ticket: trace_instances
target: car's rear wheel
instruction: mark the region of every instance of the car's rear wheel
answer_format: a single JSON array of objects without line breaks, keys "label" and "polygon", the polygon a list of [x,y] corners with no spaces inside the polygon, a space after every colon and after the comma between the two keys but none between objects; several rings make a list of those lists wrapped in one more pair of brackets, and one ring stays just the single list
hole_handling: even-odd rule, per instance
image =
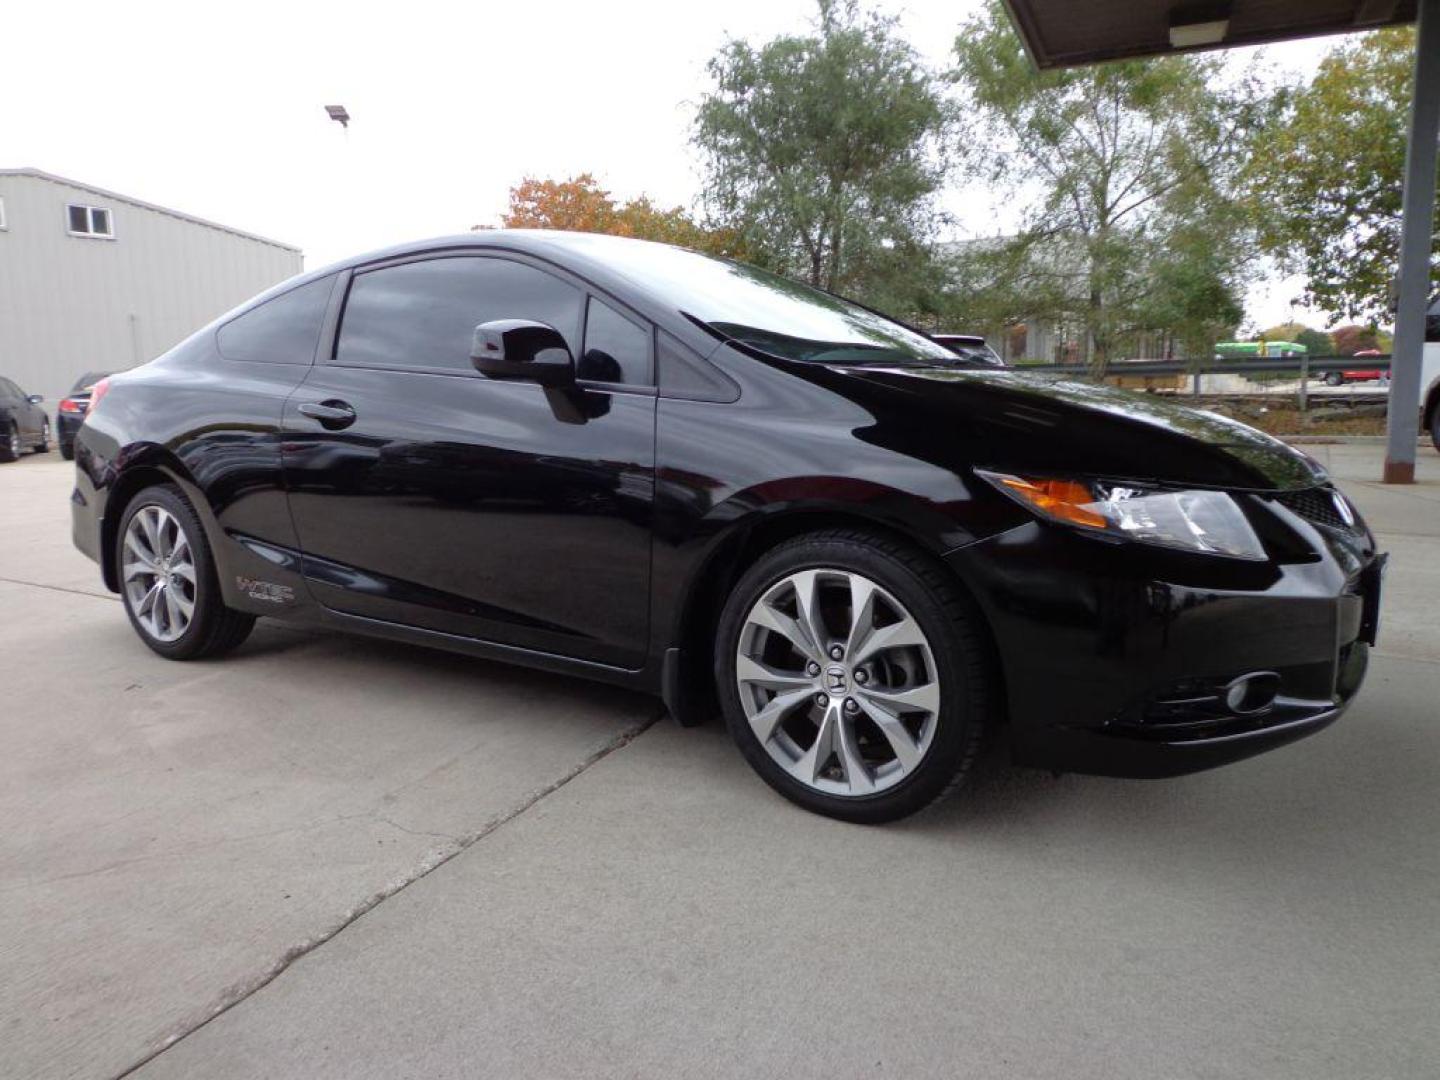
[{"label": "car's rear wheel", "polygon": [[1341,386],[1344,382],[1344,375],[1340,372],[1328,372],[1324,379],[1325,383],[1330,386]]},{"label": "car's rear wheel", "polygon": [[10,462],[18,459],[22,450],[18,427],[12,422],[8,422],[0,432],[0,462]]},{"label": "car's rear wheel", "polygon": [[802,807],[845,820],[872,824],[897,819],[923,808],[958,785],[977,753],[986,716],[990,677],[978,613],[940,566],[901,543],[859,531],[837,530],[803,536],[762,557],[738,582],[721,617],[717,643],[716,676],[728,727],[748,761],[772,787]]},{"label": "car's rear wheel", "polygon": [[1440,403],[1437,404],[1432,411],[1430,419],[1430,432],[1435,449],[1440,453]]},{"label": "car's rear wheel", "polygon": [[62,458],[68,461],[74,459],[75,454],[73,442],[66,442],[62,441],[59,445],[59,450]]},{"label": "car's rear wheel", "polygon": [[205,533],[195,513],[177,486],[161,485],[139,491],[127,507],[118,532],[116,558],[122,598],[133,628],[149,648],[170,659],[185,660],[221,655],[242,643],[254,627],[254,616],[225,607]]}]

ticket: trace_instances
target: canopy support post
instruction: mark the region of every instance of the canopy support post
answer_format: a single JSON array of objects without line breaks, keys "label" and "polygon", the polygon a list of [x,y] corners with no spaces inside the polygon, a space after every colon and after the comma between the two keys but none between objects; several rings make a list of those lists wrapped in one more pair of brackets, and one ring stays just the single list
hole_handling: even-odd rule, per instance
[{"label": "canopy support post", "polygon": [[1440,0],[1418,0],[1415,73],[1405,167],[1398,286],[1399,298],[1393,348],[1387,424],[1387,445],[1383,476],[1384,483],[1413,483],[1419,422],[1420,382],[1426,314],[1430,288],[1430,256],[1435,213],[1437,146],[1440,142]]}]

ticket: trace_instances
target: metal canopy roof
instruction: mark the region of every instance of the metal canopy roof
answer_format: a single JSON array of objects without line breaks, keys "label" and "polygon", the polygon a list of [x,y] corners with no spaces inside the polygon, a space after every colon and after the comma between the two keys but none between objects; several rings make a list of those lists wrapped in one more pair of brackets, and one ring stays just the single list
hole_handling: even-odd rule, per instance
[{"label": "metal canopy roof", "polygon": [[[1160,0],[1004,0],[1033,63],[1043,69],[1220,47],[1248,45],[1415,22],[1418,0],[1232,0],[1218,3]],[[1171,43],[1171,27],[1215,22],[1226,20],[1222,38],[1176,49]]]}]

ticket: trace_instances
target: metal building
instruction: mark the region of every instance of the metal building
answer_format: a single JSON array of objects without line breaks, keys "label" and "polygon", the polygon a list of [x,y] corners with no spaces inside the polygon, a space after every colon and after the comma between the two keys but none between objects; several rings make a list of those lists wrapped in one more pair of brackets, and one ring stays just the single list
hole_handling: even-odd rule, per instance
[{"label": "metal building", "polygon": [[31,168],[0,170],[0,372],[31,393],[44,394],[47,412],[84,372],[126,369],[149,360],[245,299],[302,270],[302,254],[297,248]]}]

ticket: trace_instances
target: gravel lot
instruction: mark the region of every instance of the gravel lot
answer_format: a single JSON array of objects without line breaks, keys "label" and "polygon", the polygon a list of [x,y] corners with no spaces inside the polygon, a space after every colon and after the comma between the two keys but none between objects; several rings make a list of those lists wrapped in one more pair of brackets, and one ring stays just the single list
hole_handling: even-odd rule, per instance
[{"label": "gravel lot", "polygon": [[815,818],[783,802],[751,774],[717,728],[684,731],[659,718],[659,703],[611,689],[422,650],[265,625],[229,660],[171,664],[148,653],[69,536],[70,466],[51,453],[0,469],[0,1001],[0,1076],[348,1077],[445,1076],[1167,1078],[1400,1078],[1440,1074],[1440,798],[1440,456],[1425,448],[1417,486],[1381,488],[1378,446],[1307,446],[1331,467],[1393,553],[1379,645],[1362,699],[1340,724],[1292,747],[1218,771],[1159,783],[1060,777],[1014,769],[993,753],[961,796],[902,825],[868,829]]}]

